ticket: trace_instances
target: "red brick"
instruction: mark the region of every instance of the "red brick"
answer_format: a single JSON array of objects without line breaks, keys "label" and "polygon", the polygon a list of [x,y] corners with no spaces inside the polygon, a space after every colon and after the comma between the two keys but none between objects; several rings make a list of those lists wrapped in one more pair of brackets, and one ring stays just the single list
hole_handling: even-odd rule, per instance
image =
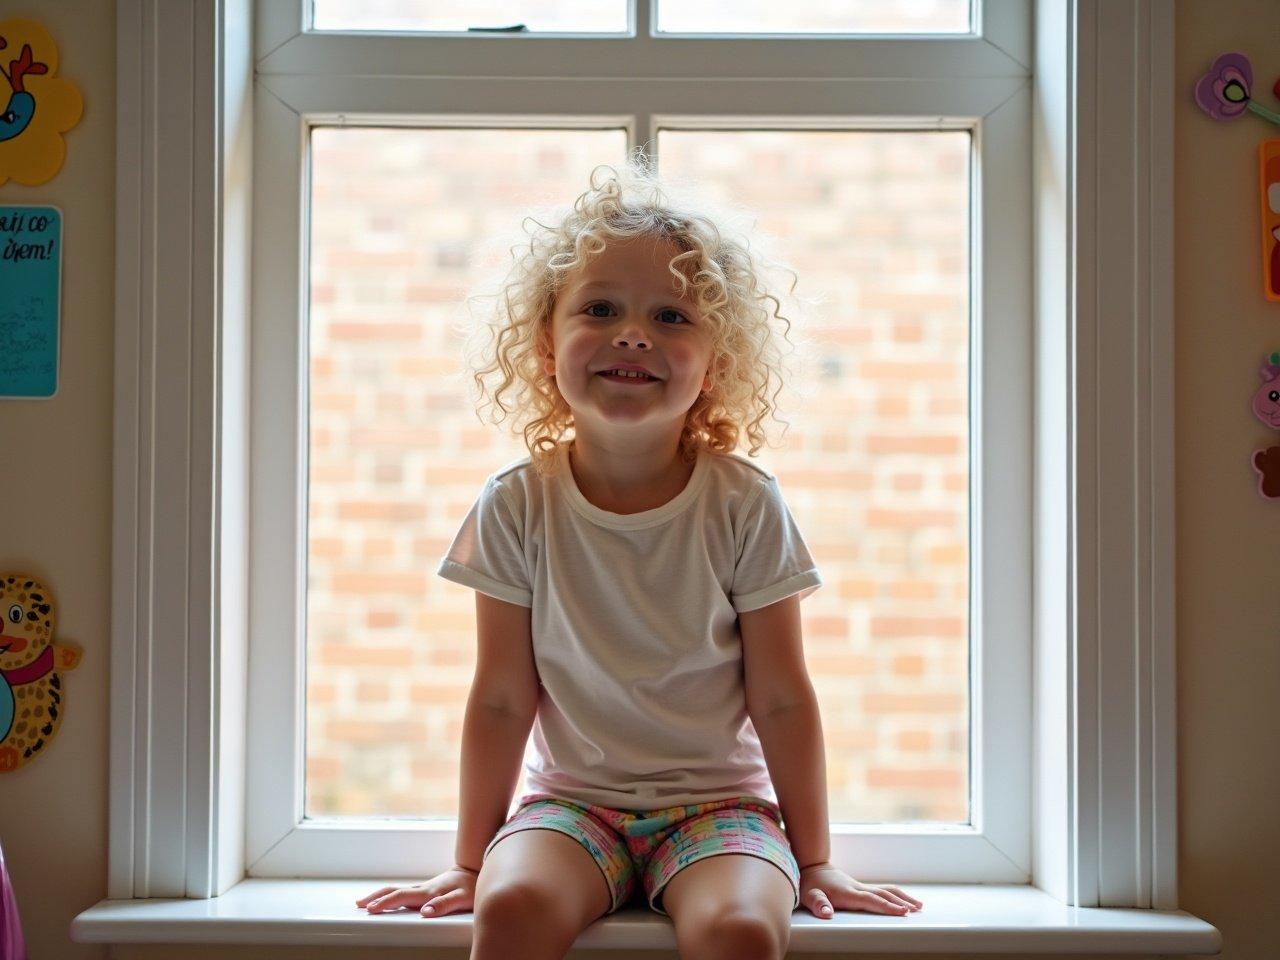
[{"label": "red brick", "polygon": [[882,616],[870,618],[870,636],[880,638],[911,636],[944,637],[962,637],[966,633],[967,617],[938,617]]},{"label": "red brick", "polygon": [[962,695],[942,693],[932,694],[908,694],[872,693],[864,697],[864,707],[868,715],[921,713],[926,714],[958,714],[965,709],[966,698]]},{"label": "red brick", "polygon": [[888,595],[895,599],[927,600],[935,598],[938,592],[937,584],[929,580],[914,580],[909,579],[890,582],[888,588]]},{"label": "red brick", "polygon": [[874,663],[871,657],[846,653],[826,653],[812,655],[812,671],[825,677],[842,676],[840,677],[867,676],[874,672]]},{"label": "red brick", "polygon": [[926,435],[916,436],[900,434],[869,434],[866,439],[866,450],[872,454],[918,454],[930,456],[937,455],[954,455],[965,451],[964,438],[956,435]]},{"label": "red brick", "polygon": [[338,518],[342,520],[361,520],[398,522],[423,519],[426,514],[425,504],[414,502],[368,500],[370,501],[339,501],[338,506]]},{"label": "red brick", "polygon": [[927,751],[932,747],[932,735],[926,731],[912,730],[908,731],[900,731],[895,738],[896,745],[899,750],[912,752]]},{"label": "red brick", "polygon": [[851,750],[865,750],[875,748],[878,742],[876,732],[863,727],[844,728],[824,723],[823,732],[824,747],[830,751],[841,752]]},{"label": "red brick", "polygon": [[366,617],[366,625],[372,629],[383,629],[396,627],[401,623],[402,617],[396,612],[391,610],[375,609],[369,611]]},{"label": "red brick", "polygon": [[312,411],[327,411],[350,412],[356,409],[358,401],[357,395],[353,392],[340,392],[320,390],[312,391],[310,403]]},{"label": "red brick", "polygon": [[905,397],[891,396],[877,398],[874,409],[877,416],[896,419],[909,417],[911,412],[910,400]]},{"label": "red brick", "polygon": [[417,660],[413,648],[401,646],[380,646],[332,643],[324,643],[317,646],[318,662],[322,665],[338,666],[346,668],[358,667],[372,670],[409,668]]},{"label": "red brick", "polygon": [[964,783],[964,774],[959,770],[947,768],[931,768],[915,769],[872,767],[868,769],[866,778],[867,786],[873,788],[956,788]]},{"label": "red brick", "polygon": [[422,332],[420,325],[412,323],[376,322],[344,322],[332,322],[324,331],[327,337],[335,341],[356,341],[370,343],[393,343],[421,342]]},{"label": "red brick", "polygon": [[893,659],[893,674],[903,676],[922,676],[925,671],[925,662],[922,656],[910,655],[912,656],[898,656]]},{"label": "red brick", "polygon": [[954,565],[967,566],[969,555],[968,543],[956,543],[958,544],[941,545],[929,548],[927,552],[927,561],[930,565],[943,566]]},{"label": "red brick", "polygon": [[841,616],[813,615],[804,617],[804,629],[806,634],[816,638],[829,637],[844,637],[848,635],[849,625],[848,618]]},{"label": "red brick", "polygon": [[857,378],[864,381],[883,381],[892,382],[915,381],[944,382],[963,382],[964,370],[962,365],[953,361],[920,360],[904,361],[880,360],[867,360],[858,365]]},{"label": "red brick", "polygon": [[366,560],[375,559],[386,559],[395,555],[395,543],[391,538],[383,537],[368,537],[364,539],[361,551],[361,557]]},{"label": "red brick", "polygon": [[942,510],[908,509],[896,510],[881,508],[870,508],[866,514],[866,525],[870,528],[879,528],[902,529],[928,527],[940,527],[951,528],[956,526],[961,522],[963,515],[957,510]]},{"label": "red brick", "polygon": [[379,571],[362,573],[344,572],[335,574],[330,581],[330,591],[336,596],[354,596],[399,595],[414,598],[422,597],[427,589],[428,577],[427,573]]},{"label": "red brick", "polygon": [[311,537],[309,544],[309,552],[312,557],[330,559],[341,558],[344,551],[344,543],[341,538],[329,537]]},{"label": "red brick", "polygon": [[469,694],[469,685],[455,684],[416,682],[409,685],[409,695],[411,703],[418,705],[428,704],[441,705],[456,705],[460,702],[464,704]]},{"label": "red brick", "polygon": [[877,585],[875,581],[867,579],[850,579],[837,582],[839,599],[867,599],[874,598],[877,594]]}]

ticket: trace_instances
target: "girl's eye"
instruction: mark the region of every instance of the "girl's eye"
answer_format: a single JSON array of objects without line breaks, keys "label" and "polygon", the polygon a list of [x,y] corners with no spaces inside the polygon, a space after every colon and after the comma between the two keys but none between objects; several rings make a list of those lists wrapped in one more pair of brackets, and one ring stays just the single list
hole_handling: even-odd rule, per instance
[{"label": "girl's eye", "polygon": [[[605,315],[592,312],[598,307],[609,309],[610,305],[605,302],[596,302],[583,307],[583,312],[593,317],[601,318]],[[681,322],[688,323],[687,319],[677,311],[669,308],[660,311],[659,317],[663,314],[673,314],[678,320],[668,325],[676,325]]]}]

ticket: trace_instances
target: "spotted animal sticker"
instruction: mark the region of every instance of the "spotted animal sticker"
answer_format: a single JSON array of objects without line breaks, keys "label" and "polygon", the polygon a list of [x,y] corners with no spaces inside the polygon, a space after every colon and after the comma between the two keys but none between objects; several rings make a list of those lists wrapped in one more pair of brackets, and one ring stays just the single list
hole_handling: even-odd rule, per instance
[{"label": "spotted animal sticker", "polygon": [[0,773],[16,771],[47,751],[63,720],[65,695],[64,674],[79,665],[83,653],[76,646],[53,640],[56,618],[56,606],[50,590],[40,582],[22,573],[0,573]]}]

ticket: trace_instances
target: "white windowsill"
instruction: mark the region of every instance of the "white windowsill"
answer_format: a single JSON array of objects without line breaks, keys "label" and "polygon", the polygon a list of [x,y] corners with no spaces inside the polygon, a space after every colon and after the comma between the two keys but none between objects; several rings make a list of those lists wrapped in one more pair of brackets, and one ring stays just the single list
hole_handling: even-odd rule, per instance
[{"label": "white windowsill", "polygon": [[[831,921],[818,920],[804,907],[794,913],[790,949],[811,952],[1117,953],[1208,955],[1221,950],[1221,934],[1211,925],[1183,911],[1165,912],[1140,909],[1067,907],[1035,887],[1025,886],[904,884],[926,906],[919,912],[900,917],[844,912]],[[248,944],[469,947],[472,913],[425,919],[410,911],[370,916],[353,901],[385,884],[386,880],[246,879],[214,899],[104,900],[78,915],[70,926],[74,942]],[[593,924],[575,941],[578,948],[675,950],[674,930],[668,918],[633,905]]]}]

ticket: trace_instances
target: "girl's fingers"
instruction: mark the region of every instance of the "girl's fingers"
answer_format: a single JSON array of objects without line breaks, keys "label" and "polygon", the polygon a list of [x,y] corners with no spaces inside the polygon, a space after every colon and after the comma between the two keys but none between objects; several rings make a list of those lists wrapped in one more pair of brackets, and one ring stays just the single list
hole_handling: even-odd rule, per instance
[{"label": "girl's fingers", "polygon": [[913,905],[903,896],[898,894],[890,887],[876,887],[868,891],[873,893],[894,906],[906,908],[909,911],[914,909]]},{"label": "girl's fingers", "polygon": [[394,886],[386,886],[368,894],[356,901],[356,906],[365,906],[372,900],[382,896],[396,889]]},{"label": "girl's fingers", "polygon": [[431,896],[420,889],[402,888],[369,902],[366,909],[372,912],[393,909],[403,906],[416,908]]},{"label": "girl's fingers", "polygon": [[447,893],[429,900],[420,908],[420,913],[425,917],[440,916],[463,908],[464,890],[456,889]]},{"label": "girl's fingers", "polygon": [[899,886],[887,886],[882,889],[890,891],[904,900],[917,909],[923,908],[923,902],[904,892]]},{"label": "girl's fingers", "polygon": [[909,908],[903,905],[891,902],[878,894],[870,891],[863,891],[861,895],[868,899],[867,908],[874,912],[890,914],[900,914],[906,912]]}]

